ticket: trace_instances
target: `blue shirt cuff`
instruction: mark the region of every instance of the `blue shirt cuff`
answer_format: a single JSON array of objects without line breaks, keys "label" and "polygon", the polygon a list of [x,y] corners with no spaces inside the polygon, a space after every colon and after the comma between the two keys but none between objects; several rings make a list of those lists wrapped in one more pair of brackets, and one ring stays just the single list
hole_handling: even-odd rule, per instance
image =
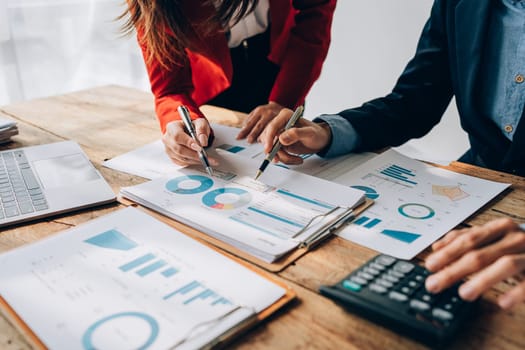
[{"label": "blue shirt cuff", "polygon": [[521,229],[525,231],[525,223],[524,223],[520,225]]},{"label": "blue shirt cuff", "polygon": [[356,149],[360,141],[360,138],[353,126],[344,118],[339,115],[326,115],[326,114],[318,117],[313,120],[315,122],[326,122],[329,126],[331,130],[332,136],[331,144],[322,152],[318,153],[319,156],[329,158],[345,154],[350,153]]}]

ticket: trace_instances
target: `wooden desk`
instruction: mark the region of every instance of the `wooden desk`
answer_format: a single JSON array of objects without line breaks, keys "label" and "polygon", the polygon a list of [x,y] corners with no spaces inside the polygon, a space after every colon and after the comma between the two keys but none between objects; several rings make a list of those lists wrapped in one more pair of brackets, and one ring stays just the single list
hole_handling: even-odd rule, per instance
[{"label": "wooden desk", "polygon": [[[374,255],[375,252],[339,238],[334,238],[281,272],[277,277],[294,287],[300,300],[237,339],[230,346],[242,349],[300,349],[304,348],[327,349],[419,349],[423,346],[345,311],[317,293],[319,285],[334,283]],[[100,167],[103,161],[136,148],[161,137],[154,113],[152,97],[148,93],[116,86],[108,86],[79,92],[0,107],[0,115],[12,118],[19,122],[20,135],[15,137],[13,143],[6,146],[11,148],[71,139],[79,143],[116,192],[122,186],[141,183],[144,179]],[[494,299],[509,286],[502,282],[482,298],[477,315],[450,347],[460,349],[525,349],[525,303],[510,312],[499,311]],[[468,224],[479,224],[496,217],[511,216],[521,223],[525,221],[525,179],[478,168],[459,163],[454,163],[446,168],[456,171],[494,180],[514,183],[512,188],[467,220]],[[0,234],[0,252],[5,251],[55,233],[120,208],[119,203],[92,210],[83,211],[4,230]],[[14,329],[5,318],[0,317],[0,349],[26,349],[31,348],[21,334]],[[233,112],[208,107],[203,110],[213,121],[220,121],[230,125],[239,125],[243,116]],[[425,252],[418,257],[425,257]]]}]

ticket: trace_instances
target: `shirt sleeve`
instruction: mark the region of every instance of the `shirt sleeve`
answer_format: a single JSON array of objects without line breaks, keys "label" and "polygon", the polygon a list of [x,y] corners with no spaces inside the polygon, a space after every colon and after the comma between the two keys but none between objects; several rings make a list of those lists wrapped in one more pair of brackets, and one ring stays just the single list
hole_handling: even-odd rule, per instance
[{"label": "shirt sleeve", "polygon": [[312,120],[317,123],[326,122],[329,126],[331,131],[332,137],[330,145],[324,150],[317,154],[322,157],[330,158],[349,153],[355,150],[358,146],[360,142],[360,138],[354,127],[344,118],[339,115],[328,115],[324,114]]},{"label": "shirt sleeve", "polygon": [[525,223],[524,223],[520,225],[521,229],[525,231]]}]

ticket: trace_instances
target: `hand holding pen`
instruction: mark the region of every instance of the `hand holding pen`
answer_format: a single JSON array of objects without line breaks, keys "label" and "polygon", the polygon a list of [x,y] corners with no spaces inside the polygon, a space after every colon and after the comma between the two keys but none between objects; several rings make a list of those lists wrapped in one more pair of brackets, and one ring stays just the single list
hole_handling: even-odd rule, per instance
[{"label": "hand holding pen", "polygon": [[[210,162],[206,153],[200,142],[196,132],[190,114],[188,110],[185,106],[178,106],[177,110],[181,118],[185,128],[191,138],[196,145],[195,147],[191,147],[192,150],[197,152],[200,160],[206,171],[208,175],[213,176],[213,171],[211,167]],[[183,157],[183,160],[189,161],[188,157]],[[165,140],[162,141],[166,144]]]},{"label": "hand holding pen", "polygon": [[[277,154],[281,147],[281,143],[278,137],[272,147],[270,151],[259,168],[255,177],[255,181],[260,177],[268,165],[274,158]],[[294,126],[298,119],[302,116],[304,108],[303,106],[299,106],[293,113],[292,116],[288,120],[284,128],[285,131],[289,129]]]}]

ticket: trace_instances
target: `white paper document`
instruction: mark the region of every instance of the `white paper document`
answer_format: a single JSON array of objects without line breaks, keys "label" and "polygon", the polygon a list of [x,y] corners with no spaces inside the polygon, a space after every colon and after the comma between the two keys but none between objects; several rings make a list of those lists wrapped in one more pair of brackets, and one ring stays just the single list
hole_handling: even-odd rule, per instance
[{"label": "white paper document", "polygon": [[364,195],[362,191],[314,177],[278,167],[268,167],[258,182],[253,179],[259,165],[258,161],[248,158],[238,156],[225,151],[219,151],[221,167],[214,169],[215,174],[213,178],[205,174],[202,166],[198,166],[181,169],[167,176],[138,185],[121,189],[121,195],[167,216],[189,225],[200,231],[240,249],[267,262],[272,262],[300,245],[328,225],[347,213],[349,208],[353,208],[364,201]]},{"label": "white paper document", "polygon": [[338,177],[335,181],[364,191],[367,197],[376,202],[349,225],[339,232],[339,236],[386,254],[405,259],[410,259],[464,220],[509,186],[509,184],[494,182],[456,173],[428,165],[404,156],[394,150],[389,150],[349,172]]},{"label": "white paper document", "polygon": [[[113,158],[103,163],[105,167],[150,179],[167,175],[183,167],[174,164],[168,157],[162,142],[159,140],[132,151]],[[374,153],[362,153],[360,154],[351,154],[331,159],[325,159],[315,155],[306,155],[303,164],[294,166],[288,166],[281,163],[274,165],[330,180],[354,168],[373,157]],[[260,143],[249,144],[246,140],[235,140],[240,129],[212,123],[215,137],[213,144],[208,150],[209,156],[218,157],[214,150],[223,150],[262,162],[266,155]]]},{"label": "white paper document", "polygon": [[220,336],[273,304],[285,294],[284,289],[211,249],[201,244],[137,209],[127,208],[110,214],[46,239],[0,255],[0,294],[49,349],[89,350],[96,349],[190,349],[199,348],[211,343]]}]

